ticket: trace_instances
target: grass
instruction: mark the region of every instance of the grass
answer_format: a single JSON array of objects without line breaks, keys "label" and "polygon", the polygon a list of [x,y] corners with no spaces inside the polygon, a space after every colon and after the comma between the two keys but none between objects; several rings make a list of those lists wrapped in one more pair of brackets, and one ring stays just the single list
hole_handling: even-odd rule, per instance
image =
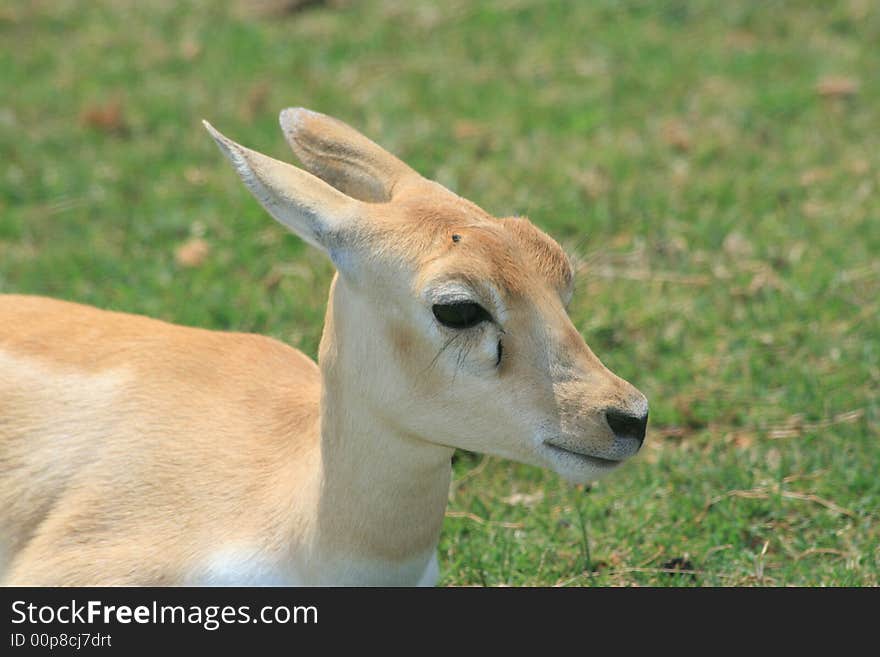
[{"label": "grass", "polygon": [[571,314],[577,327],[608,366],[646,392],[652,407],[648,439],[640,457],[589,488],[568,486],[552,473],[488,457],[459,452],[440,552],[443,585],[877,585],[880,572],[880,405],[880,75],[880,12],[872,1],[668,2],[601,0],[594,2],[345,2],[274,14],[264,11],[273,2],[120,2],[18,2],[0,8],[0,290],[44,294],[200,326],[269,333],[315,356],[332,266],[273,223],[238,183],[198,123],[204,117],[247,146],[290,160],[275,120],[280,107],[305,105],[343,118],[439,181],[498,215],[525,213],[577,255],[581,271]]}]

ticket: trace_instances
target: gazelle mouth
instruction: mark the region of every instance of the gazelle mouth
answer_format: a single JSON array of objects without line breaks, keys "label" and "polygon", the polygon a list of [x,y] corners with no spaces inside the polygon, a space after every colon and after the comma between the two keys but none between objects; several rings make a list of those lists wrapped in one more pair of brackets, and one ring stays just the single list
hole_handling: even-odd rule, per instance
[{"label": "gazelle mouth", "polygon": [[620,464],[622,461],[593,455],[577,451],[546,441],[542,444],[551,451],[550,452],[560,457],[579,460],[581,463],[603,468],[612,468]]}]

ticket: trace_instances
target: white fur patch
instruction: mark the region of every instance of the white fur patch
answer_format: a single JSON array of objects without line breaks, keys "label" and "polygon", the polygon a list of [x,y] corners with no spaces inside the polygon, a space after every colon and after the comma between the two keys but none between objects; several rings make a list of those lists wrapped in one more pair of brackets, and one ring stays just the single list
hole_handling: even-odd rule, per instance
[{"label": "white fur patch", "polygon": [[210,555],[205,563],[196,569],[188,579],[188,584],[194,586],[301,586],[305,583],[289,568],[285,568],[267,559],[254,550],[240,547],[227,547],[219,550]]},{"label": "white fur patch", "polygon": [[311,572],[304,576],[299,575],[294,563],[281,563],[267,559],[254,550],[240,546],[222,548],[211,554],[206,561],[195,569],[187,579],[187,584],[193,586],[408,586],[430,587],[435,585],[439,574],[439,567],[436,552],[397,564],[353,558],[344,561],[338,558],[324,561],[314,565],[318,572]]},{"label": "white fur patch", "polygon": [[431,587],[435,586],[439,575],[439,565],[436,553],[434,553],[417,585],[420,587]]}]

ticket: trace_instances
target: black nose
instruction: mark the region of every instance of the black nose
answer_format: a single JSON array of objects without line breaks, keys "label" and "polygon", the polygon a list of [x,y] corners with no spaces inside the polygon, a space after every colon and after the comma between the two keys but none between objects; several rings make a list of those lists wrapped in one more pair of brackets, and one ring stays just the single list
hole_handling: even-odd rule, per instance
[{"label": "black nose", "polygon": [[648,417],[647,411],[644,415],[638,416],[616,409],[610,409],[606,411],[606,419],[609,426],[617,437],[626,438],[633,438],[638,440],[640,446],[644,442]]}]

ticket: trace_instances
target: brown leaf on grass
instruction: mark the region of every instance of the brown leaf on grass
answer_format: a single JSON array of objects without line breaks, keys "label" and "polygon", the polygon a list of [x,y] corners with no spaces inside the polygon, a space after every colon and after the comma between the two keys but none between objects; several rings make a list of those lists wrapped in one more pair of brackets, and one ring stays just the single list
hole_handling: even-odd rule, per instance
[{"label": "brown leaf on grass", "polygon": [[200,167],[189,167],[184,170],[184,178],[189,184],[199,186],[205,184],[208,178],[205,172]]},{"label": "brown leaf on grass", "polygon": [[453,132],[454,136],[457,140],[471,142],[475,151],[475,155],[481,159],[494,149],[495,145],[495,140],[488,126],[484,123],[465,119],[455,122],[453,126]]},{"label": "brown leaf on grass", "polygon": [[175,250],[175,259],[178,265],[188,268],[192,268],[200,266],[206,259],[210,251],[210,247],[206,241],[200,238],[193,238],[182,244]]},{"label": "brown leaf on grass", "polygon": [[609,242],[610,246],[615,249],[622,249],[631,246],[633,242],[633,234],[626,231],[614,234],[610,237]]},{"label": "brown leaf on grass", "polygon": [[268,82],[264,80],[258,82],[251,87],[246,96],[242,113],[245,118],[250,121],[263,112],[266,106],[270,93],[270,86]]},{"label": "brown leaf on grass", "polygon": [[122,104],[117,98],[104,103],[87,106],[80,114],[80,122],[86,126],[108,134],[123,136],[128,133],[128,127],[124,115]]},{"label": "brown leaf on grass", "polygon": [[198,57],[201,53],[203,48],[202,45],[195,37],[190,36],[185,38],[180,42],[179,49],[180,56],[187,61],[192,61]]},{"label": "brown leaf on grass", "polygon": [[725,440],[730,442],[736,449],[748,449],[753,446],[756,438],[755,434],[749,431],[736,431],[725,437]]},{"label": "brown leaf on grass", "polygon": [[847,165],[847,169],[852,173],[859,176],[866,175],[870,170],[871,166],[869,160],[865,158],[857,158],[850,161]]},{"label": "brown leaf on grass", "polygon": [[832,177],[832,172],[826,168],[813,168],[803,172],[800,176],[800,184],[805,187],[808,187],[827,180]]},{"label": "brown leaf on grass", "polygon": [[5,23],[16,24],[22,21],[23,15],[23,11],[21,11],[25,5],[21,8],[15,9],[9,6],[0,7],[0,23]]},{"label": "brown leaf on grass", "polygon": [[482,136],[486,133],[487,129],[485,125],[481,123],[471,120],[463,119],[455,122],[453,126],[453,132],[456,139],[463,140],[471,139]]},{"label": "brown leaf on grass", "polygon": [[854,96],[860,90],[860,81],[853,77],[833,75],[822,77],[816,85],[815,90],[820,96],[834,98]]},{"label": "brown leaf on grass", "polygon": [[661,127],[661,138],[666,144],[679,151],[689,151],[692,145],[692,140],[689,129],[685,123],[678,119],[670,119],[665,121]]}]

